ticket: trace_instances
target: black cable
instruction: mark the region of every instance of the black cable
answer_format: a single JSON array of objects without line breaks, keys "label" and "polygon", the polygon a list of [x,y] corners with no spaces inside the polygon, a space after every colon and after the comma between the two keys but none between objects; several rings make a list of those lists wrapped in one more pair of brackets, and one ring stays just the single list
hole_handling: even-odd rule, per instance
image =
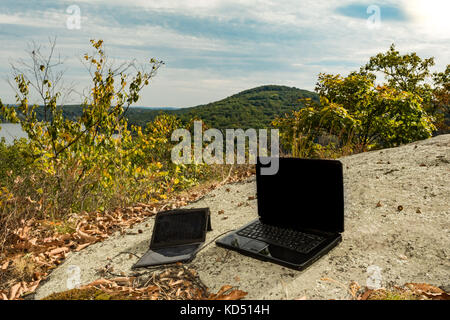
[{"label": "black cable", "polygon": [[227,231],[220,234],[206,244],[201,247],[196,253],[200,252],[202,250],[216,240],[220,237],[232,231],[234,231],[234,229],[231,229]]},{"label": "black cable", "polygon": [[[157,266],[152,266],[144,267],[142,268],[148,271],[152,271],[152,272],[159,269],[164,269],[172,267],[177,265],[176,261],[175,263],[161,265]],[[220,237],[234,230],[235,229],[230,229],[218,235],[211,240],[207,243],[205,244],[198,250],[194,253],[196,254],[207,247],[208,246]],[[121,252],[120,252],[110,259],[109,258],[110,262],[107,266],[112,263],[112,260],[119,256],[123,254],[129,254],[134,256],[140,259],[141,257],[136,254],[132,252],[127,251],[123,251]],[[120,277],[124,275],[113,273],[107,269],[106,272],[113,276]],[[190,260],[189,263],[191,262]]]}]

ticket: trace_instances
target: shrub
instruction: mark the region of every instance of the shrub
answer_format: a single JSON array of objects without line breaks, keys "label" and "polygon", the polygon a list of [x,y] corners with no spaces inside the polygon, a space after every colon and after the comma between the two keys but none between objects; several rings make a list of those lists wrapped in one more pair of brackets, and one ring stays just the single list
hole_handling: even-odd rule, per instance
[{"label": "shrub", "polygon": [[[0,157],[9,161],[2,161],[0,168],[0,234],[2,238],[0,245],[6,241],[16,227],[32,217],[38,219],[62,219],[75,212],[101,210],[143,201],[158,201],[166,199],[172,192],[183,189],[198,182],[209,169],[201,165],[175,165],[170,160],[170,152],[172,145],[170,138],[172,131],[180,126],[180,122],[174,116],[160,115],[142,131],[140,127],[128,127],[126,113],[129,107],[139,99],[140,90],[147,85],[163,62],[154,59],[150,59],[150,71],[138,70],[134,75],[126,74],[130,66],[117,69],[107,65],[102,41],[91,41],[96,54],[83,56],[93,71],[91,94],[83,103],[83,115],[74,121],[63,117],[61,108],[57,107],[61,93],[53,89],[56,81],[51,78],[52,72],[45,72],[51,65],[51,61],[42,59],[39,51],[33,51],[34,72],[40,84],[31,86],[30,77],[23,73],[16,73],[15,80],[18,88],[17,107],[0,104],[2,117],[8,121],[19,123],[28,136],[29,140],[17,140],[11,147],[0,142]],[[38,105],[28,105],[29,87],[41,89],[45,113],[49,117],[39,122],[34,111]]]}]

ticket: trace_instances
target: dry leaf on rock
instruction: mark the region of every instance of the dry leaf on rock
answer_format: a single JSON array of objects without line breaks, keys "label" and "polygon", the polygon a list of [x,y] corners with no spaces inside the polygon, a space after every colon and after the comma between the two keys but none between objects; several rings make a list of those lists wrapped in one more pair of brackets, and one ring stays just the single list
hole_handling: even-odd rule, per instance
[{"label": "dry leaf on rock", "polygon": [[9,295],[9,300],[12,300],[17,298],[18,297],[18,293],[21,286],[21,283],[17,283],[11,287]]},{"label": "dry leaf on rock", "polygon": [[57,248],[52,250],[47,253],[50,255],[56,255],[61,253],[68,252],[69,250],[69,248],[65,247],[60,247],[62,248]]},{"label": "dry leaf on rock", "polygon": [[75,250],[77,252],[89,246],[91,243],[87,243],[79,245],[78,245]]},{"label": "dry leaf on rock", "polygon": [[353,281],[350,283],[349,290],[354,299],[358,298],[357,297],[357,292],[360,290],[361,286],[355,281]]},{"label": "dry leaf on rock", "polygon": [[3,264],[1,267],[1,270],[7,270],[8,267],[10,263],[9,259],[8,261],[7,261],[4,263]]},{"label": "dry leaf on rock", "polygon": [[241,299],[247,295],[248,293],[241,290],[237,290],[237,289],[233,290],[232,291],[233,287],[229,285],[225,285],[221,287],[221,288],[217,293],[217,294],[211,296],[209,300],[237,300]]},{"label": "dry leaf on rock", "polygon": [[436,293],[438,294],[445,293],[443,290],[437,287],[433,286],[429,284],[423,283],[406,283],[405,286],[409,288],[412,291],[419,294],[424,293]]}]

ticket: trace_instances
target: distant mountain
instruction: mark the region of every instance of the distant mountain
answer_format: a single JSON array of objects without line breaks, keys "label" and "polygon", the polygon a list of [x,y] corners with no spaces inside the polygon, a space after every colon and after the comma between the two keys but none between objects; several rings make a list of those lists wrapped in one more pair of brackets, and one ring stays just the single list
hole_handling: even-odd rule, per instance
[{"label": "distant mountain", "polygon": [[[227,128],[264,128],[270,126],[271,121],[276,117],[289,112],[294,109],[297,109],[303,105],[298,99],[305,98],[310,98],[317,101],[319,100],[318,95],[313,92],[292,87],[276,85],[266,85],[243,91],[219,101],[193,107],[182,108],[164,107],[159,108],[141,107],[133,107],[128,110],[127,115],[129,124],[145,126],[147,122],[151,121],[159,114],[163,113],[176,115],[185,123],[194,118],[202,119],[210,128],[226,129]],[[74,120],[81,116],[82,108],[78,105],[67,105],[63,107],[63,115],[68,118]],[[42,107],[38,107],[36,111],[38,120],[44,119],[44,111]]]},{"label": "distant mountain", "polygon": [[178,107],[156,107],[140,106],[133,106],[130,108],[136,109],[153,110],[174,110],[181,109]]},{"label": "distant mountain", "polygon": [[186,121],[194,117],[200,118],[210,127],[221,129],[228,128],[264,128],[269,126],[272,120],[276,117],[284,114],[303,106],[299,99],[304,98],[310,98],[318,102],[319,96],[313,92],[292,87],[276,85],[266,85],[243,91],[222,100],[204,105],[188,108],[179,109],[168,113],[177,115],[181,120]]}]

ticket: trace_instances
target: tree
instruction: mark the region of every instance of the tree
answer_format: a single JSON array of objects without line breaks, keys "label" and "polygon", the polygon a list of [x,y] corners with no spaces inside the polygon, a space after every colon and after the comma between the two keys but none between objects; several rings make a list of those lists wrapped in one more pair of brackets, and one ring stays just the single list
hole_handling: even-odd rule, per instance
[{"label": "tree", "polygon": [[[430,137],[436,129],[434,123],[436,119],[432,104],[433,90],[426,81],[431,75],[429,69],[434,63],[433,58],[423,60],[414,53],[401,56],[392,44],[387,53],[381,53],[371,58],[368,64],[361,68],[359,72],[353,72],[346,76],[326,74],[320,74],[315,90],[320,95],[320,103],[307,102],[307,107],[284,117],[276,119],[273,124],[281,129],[285,147],[295,155],[308,156],[316,156],[324,151],[323,140],[336,149],[350,148],[349,152],[363,151],[375,148],[396,146],[413,141]],[[380,85],[376,84],[377,78],[375,72],[384,72],[386,83]],[[434,77],[443,83],[448,80],[443,73]]]},{"label": "tree", "polygon": [[438,120],[437,122],[438,128],[440,133],[445,133],[450,131],[450,65],[447,65],[445,72],[437,72],[433,74],[433,79],[435,86],[433,93],[432,101],[436,116]]},{"label": "tree", "polygon": [[430,69],[435,63],[433,57],[425,59],[420,58],[415,52],[402,55],[396,49],[394,44],[392,44],[386,53],[380,53],[370,58],[368,63],[360,69],[361,73],[364,74],[376,72],[382,72],[389,87],[419,95],[424,99],[429,93],[430,87],[426,82],[432,75]]},{"label": "tree", "polygon": [[[92,86],[82,104],[83,111],[81,117],[73,121],[63,117],[61,105],[61,89],[57,85],[62,78],[62,74],[53,72],[54,68],[59,65],[60,61],[53,61],[55,42],[51,43],[50,54],[46,57],[37,46],[31,53],[31,65],[26,64],[25,70],[13,69],[15,73],[14,79],[17,87],[16,106],[5,105],[0,101],[1,116],[8,121],[19,124],[29,137],[28,148],[36,171],[46,174],[48,193],[47,201],[52,202],[58,214],[72,209],[66,198],[83,206],[86,195],[95,190],[106,200],[115,191],[113,186],[119,183],[119,176],[136,176],[149,175],[152,168],[159,170],[158,165],[148,166],[145,170],[130,163],[130,157],[141,148],[134,145],[125,115],[130,106],[139,100],[139,92],[146,86],[162,64],[161,60],[149,59],[150,68],[138,68],[134,61],[115,67],[109,63],[104,51],[102,40],[90,40],[94,50],[93,54],[85,54],[83,58],[92,77]],[[37,104],[29,105],[30,89],[38,93],[45,112],[45,117],[41,122],[36,119]],[[144,143],[150,144],[155,143],[156,139],[148,136]],[[115,134],[120,135],[120,139],[115,139]],[[43,193],[42,187],[38,193]]]},{"label": "tree", "polygon": [[[389,147],[416,140],[425,138],[430,136],[434,127],[432,123],[432,118],[428,116],[422,106],[420,97],[416,94],[386,85],[379,86],[375,84],[376,77],[372,74],[368,75],[354,73],[344,78],[340,76],[335,77],[324,74],[320,74],[318,84],[316,89],[321,97],[321,113],[335,105],[342,108],[349,115],[339,118],[344,119],[350,118],[354,121],[347,121],[346,126],[339,129],[347,133],[352,130],[352,142],[364,150],[373,147]],[[332,135],[336,133],[328,118],[335,119],[337,114],[329,114],[322,122],[322,127],[327,130],[331,130]]]},{"label": "tree", "polygon": [[[434,58],[432,57],[424,59],[420,58],[415,52],[402,55],[396,49],[393,43],[386,53],[380,53],[370,59],[368,63],[360,69],[361,74],[373,75],[374,72],[381,72],[387,82],[387,86],[406,92],[414,93],[421,98],[423,107],[427,114],[435,118],[434,121],[437,126],[442,129],[448,128],[449,104],[448,100],[449,90],[449,65],[445,71],[432,73],[430,68],[435,65]],[[445,123],[444,117],[447,117],[447,126]]]}]

